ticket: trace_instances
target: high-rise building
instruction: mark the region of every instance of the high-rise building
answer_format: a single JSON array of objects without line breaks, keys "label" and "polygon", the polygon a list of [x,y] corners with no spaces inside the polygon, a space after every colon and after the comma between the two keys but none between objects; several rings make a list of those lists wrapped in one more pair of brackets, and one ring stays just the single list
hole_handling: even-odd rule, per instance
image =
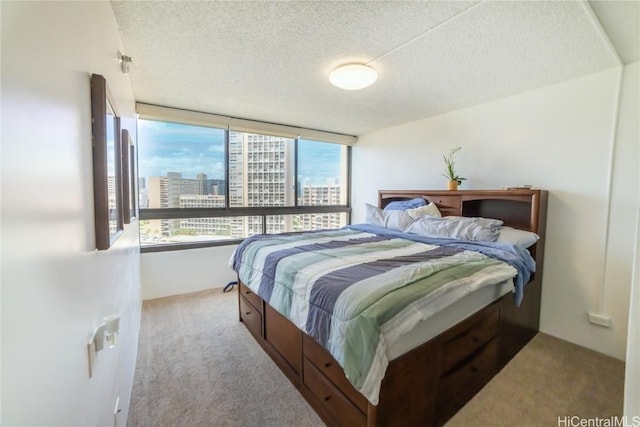
[{"label": "high-rise building", "polygon": [[149,207],[149,198],[147,185],[147,181],[146,177],[138,177],[138,185],[139,209],[145,209]]},{"label": "high-rise building", "polygon": [[[163,207],[175,208],[179,207],[180,199],[181,194],[183,189],[182,176],[182,172],[168,172],[166,177],[167,183],[166,187],[167,193],[167,206],[160,206]],[[186,191],[186,185],[185,188]]]},{"label": "high-rise building", "polygon": [[[241,207],[293,206],[294,202],[292,189],[294,181],[292,176],[293,166],[293,139],[266,135],[230,131],[229,136],[229,189],[230,207]],[[266,233],[278,233],[293,230],[293,217],[284,215],[267,216]],[[262,219],[257,217],[248,217],[245,223],[244,235],[250,235],[262,233],[263,229]]]},{"label": "high-rise building", "polygon": [[114,234],[117,230],[118,223],[115,217],[116,203],[116,196],[117,198],[115,175],[108,175],[107,186],[108,184],[108,192],[107,190],[108,198],[109,220],[109,232]]},{"label": "high-rise building", "polygon": [[[198,173],[195,179],[183,178],[181,172],[168,172],[166,177],[149,177],[146,191],[147,207],[152,208],[204,207],[224,207],[224,195],[209,199],[197,196],[205,196],[211,194],[212,182],[217,183],[224,180],[209,180],[206,174]],[[175,219],[166,219],[162,220],[150,220],[147,231],[154,237],[166,237],[184,228],[188,221]],[[215,200],[214,205],[210,200]],[[186,202],[190,206],[185,206]]]},{"label": "high-rise building", "polygon": [[207,179],[207,175],[203,173],[200,173],[196,175],[196,181],[198,188],[197,187],[197,192],[192,194],[205,195],[210,194],[209,190],[207,187],[208,180]]},{"label": "high-rise building", "polygon": [[[153,177],[148,177],[147,188],[147,208],[164,208],[169,207],[168,194],[168,177],[151,176]],[[158,239],[169,234],[169,224],[168,220],[148,220],[147,229],[143,231],[145,236],[154,239]]]},{"label": "high-rise building", "polygon": [[[231,238],[238,239],[243,237],[240,233],[242,230],[238,223],[238,218],[234,217],[217,217],[215,218],[185,218],[180,220],[180,230],[184,230],[190,234],[214,236],[221,236],[225,238]],[[224,195],[209,195],[182,195],[180,198],[180,208],[194,208],[198,207],[211,208],[225,208],[225,199]]]},{"label": "high-rise building", "polygon": [[[300,196],[298,200],[298,205],[308,206],[331,205],[337,205],[341,204],[341,189],[339,184],[328,184],[326,185],[304,185]],[[338,228],[345,224],[344,213],[319,213],[317,214],[311,214],[299,215],[299,221],[301,229],[306,230],[313,230]]]}]

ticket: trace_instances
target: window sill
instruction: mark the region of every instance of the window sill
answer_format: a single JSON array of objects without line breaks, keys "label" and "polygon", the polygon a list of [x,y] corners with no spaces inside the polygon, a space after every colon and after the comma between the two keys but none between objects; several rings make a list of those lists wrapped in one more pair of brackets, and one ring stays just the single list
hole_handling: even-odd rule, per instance
[{"label": "window sill", "polygon": [[178,243],[154,245],[149,245],[141,246],[140,251],[142,253],[150,253],[172,251],[180,250],[197,249],[211,247],[228,246],[240,244],[244,239],[237,239],[232,240],[212,241],[207,241],[188,243]]}]

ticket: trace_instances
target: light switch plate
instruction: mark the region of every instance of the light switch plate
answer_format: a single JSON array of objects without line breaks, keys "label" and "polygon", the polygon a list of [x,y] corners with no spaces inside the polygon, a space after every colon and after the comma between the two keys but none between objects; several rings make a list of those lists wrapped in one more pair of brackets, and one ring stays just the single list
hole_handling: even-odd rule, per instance
[{"label": "light switch plate", "polygon": [[114,427],[119,427],[121,426],[120,419],[120,414],[122,411],[119,406],[119,397],[120,396],[116,397],[114,412]]},{"label": "light switch plate", "polygon": [[91,378],[92,377],[96,362],[97,354],[96,350],[96,346],[95,335],[93,335],[87,345],[88,358],[89,366],[89,378]]}]

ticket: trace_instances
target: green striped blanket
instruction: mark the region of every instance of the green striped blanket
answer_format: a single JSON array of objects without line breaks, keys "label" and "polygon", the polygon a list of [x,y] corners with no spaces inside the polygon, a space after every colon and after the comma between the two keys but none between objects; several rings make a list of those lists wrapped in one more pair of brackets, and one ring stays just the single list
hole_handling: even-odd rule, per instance
[{"label": "green striped blanket", "polygon": [[341,366],[350,382],[373,404],[377,404],[380,387],[388,362],[386,349],[401,336],[439,309],[438,298],[454,290],[462,296],[477,289],[513,278],[518,273],[512,266],[477,252],[453,246],[439,246],[393,236],[348,229],[251,237],[237,248],[231,260],[232,265],[242,282],[298,327],[327,349]]}]

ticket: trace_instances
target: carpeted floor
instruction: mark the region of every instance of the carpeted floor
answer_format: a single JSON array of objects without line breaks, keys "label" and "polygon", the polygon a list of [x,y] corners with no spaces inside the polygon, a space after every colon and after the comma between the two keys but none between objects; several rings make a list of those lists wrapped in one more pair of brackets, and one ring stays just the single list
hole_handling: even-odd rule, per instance
[{"label": "carpeted floor", "polygon": [[[138,356],[128,422],[128,426],[239,426],[246,427],[323,426],[322,422],[237,319],[237,292],[223,293],[219,290],[201,292],[144,302]],[[624,363],[544,334],[538,334],[481,392],[450,420],[447,426],[558,426],[558,417],[603,418],[622,414]]]},{"label": "carpeted floor", "polygon": [[576,416],[585,419],[621,417],[623,412],[624,378],[624,362],[545,334],[539,333],[480,392],[447,423],[447,427],[465,427],[478,425],[477,420],[482,420],[481,425],[494,426],[564,426],[588,424],[574,424],[581,420],[558,422]]}]

